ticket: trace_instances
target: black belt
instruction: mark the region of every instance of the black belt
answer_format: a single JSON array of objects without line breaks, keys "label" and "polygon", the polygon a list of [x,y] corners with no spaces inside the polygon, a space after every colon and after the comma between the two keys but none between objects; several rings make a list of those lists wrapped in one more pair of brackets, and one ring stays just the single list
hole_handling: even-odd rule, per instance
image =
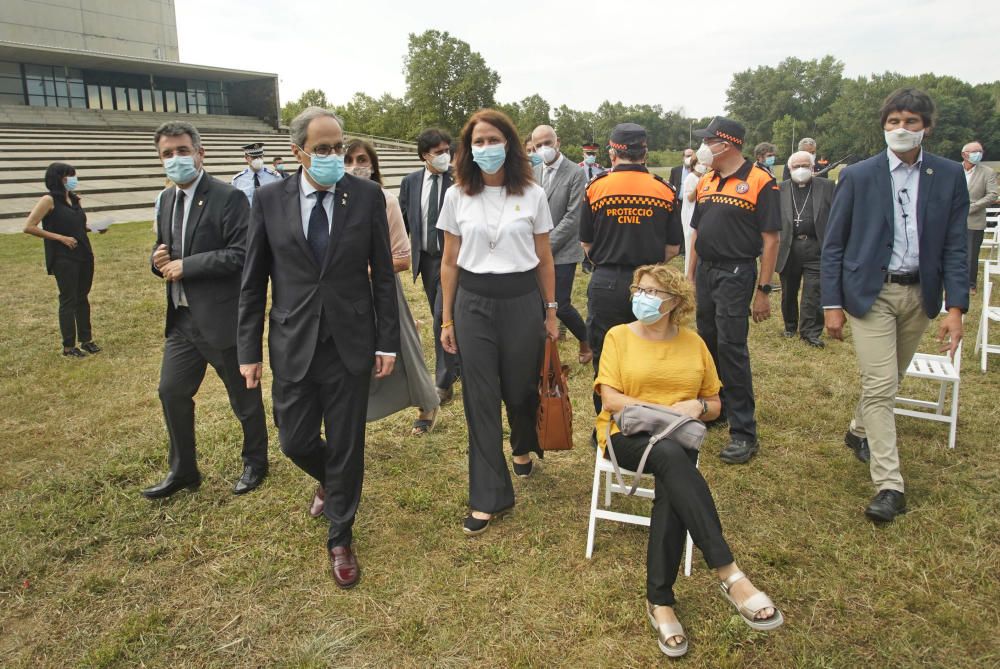
[{"label": "black belt", "polygon": [[714,260],[705,260],[701,259],[700,262],[707,268],[717,268],[731,270],[736,266],[750,264],[756,264],[756,259],[750,257],[750,259]]},{"label": "black belt", "polygon": [[918,271],[913,273],[901,274],[894,274],[890,273],[886,274],[884,281],[886,283],[893,283],[901,285],[911,285],[918,284],[920,280]]},{"label": "black belt", "polygon": [[798,235],[797,235],[793,238],[796,240],[813,240],[818,239],[814,236],[802,234]]}]

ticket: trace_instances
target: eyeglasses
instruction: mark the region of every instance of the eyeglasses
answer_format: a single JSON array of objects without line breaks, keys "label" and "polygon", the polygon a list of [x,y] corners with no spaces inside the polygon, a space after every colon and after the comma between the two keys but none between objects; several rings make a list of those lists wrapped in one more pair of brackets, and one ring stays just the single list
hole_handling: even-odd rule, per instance
[{"label": "eyeglasses", "polygon": [[313,147],[312,151],[307,153],[323,157],[331,156],[331,154],[342,155],[344,154],[345,146],[342,142],[335,145],[320,144]]},{"label": "eyeglasses", "polygon": [[647,295],[652,297],[656,297],[662,300],[665,300],[673,296],[668,292],[663,290],[639,286],[640,285],[634,284],[630,286],[630,291],[632,296],[643,295]]}]

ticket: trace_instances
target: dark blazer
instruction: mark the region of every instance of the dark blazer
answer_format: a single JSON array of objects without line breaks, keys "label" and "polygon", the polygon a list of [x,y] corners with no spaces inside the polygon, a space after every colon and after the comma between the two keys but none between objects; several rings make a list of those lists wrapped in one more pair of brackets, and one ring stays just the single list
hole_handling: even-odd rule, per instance
[{"label": "dark blazer", "polygon": [[269,344],[271,372],[285,381],[298,382],[306,375],[318,340],[321,313],[327,324],[340,357],[350,374],[362,374],[372,368],[375,351],[400,352],[398,310],[384,195],[378,183],[345,174],[333,190],[334,216],[325,262],[317,265],[304,233],[300,207],[301,168],[295,176],[260,187],[254,195],[239,304],[238,358],[241,365],[262,362],[262,342],[268,281],[271,285]]},{"label": "dark blazer", "polygon": [[[850,314],[860,317],[868,312],[882,288],[893,247],[893,191],[886,152],[882,152],[842,170],[835,191],[822,250],[821,273],[821,297],[823,306],[841,306]],[[967,310],[969,302],[966,237],[966,222],[969,206],[968,190],[961,165],[925,151],[920,169],[917,203],[917,218],[919,241],[920,283],[924,310],[931,319],[940,312],[943,288],[947,306]]]},{"label": "dark blazer", "polygon": [[[198,328],[209,344],[218,349],[226,349],[236,345],[237,311],[242,269],[245,257],[249,206],[246,196],[236,188],[214,178],[206,172],[201,178],[194,195],[185,232],[182,283],[191,314]],[[177,188],[171,186],[161,193],[156,228],[157,235],[154,249],[161,244],[171,245],[173,211]],[[165,333],[169,331],[176,314],[170,295],[170,283],[166,285],[167,305]],[[152,273],[162,277],[150,258]]]},{"label": "dark blazer", "polygon": [[[399,192],[399,201],[405,224],[411,239],[411,266],[414,282],[419,275],[421,264],[422,241],[424,233],[421,202],[424,173],[424,167],[403,177]],[[439,188],[439,212],[443,202],[445,191],[453,184],[451,170],[441,175],[442,179]],[[443,231],[438,231],[439,247],[443,249],[444,243]]]},{"label": "dark blazer", "polygon": [[683,165],[679,165],[671,168],[669,179],[670,184],[673,185],[677,193],[682,194],[683,190],[682,176],[684,167]]},{"label": "dark blazer", "polygon": [[[794,232],[794,208],[791,194],[793,189],[797,187],[793,181],[785,180],[779,184],[779,195],[782,225],[779,247],[775,271],[782,272],[786,263],[791,247]],[[824,238],[833,195],[835,187],[834,183],[829,180],[820,180],[812,179],[812,189],[810,200],[814,225],[817,239],[821,242]]]}]

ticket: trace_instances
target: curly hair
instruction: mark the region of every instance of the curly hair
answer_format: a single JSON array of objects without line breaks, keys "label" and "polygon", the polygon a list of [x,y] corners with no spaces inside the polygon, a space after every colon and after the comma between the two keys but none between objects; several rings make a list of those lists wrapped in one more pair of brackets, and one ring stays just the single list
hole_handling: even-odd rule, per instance
[{"label": "curly hair", "polygon": [[482,109],[475,113],[463,127],[456,152],[454,176],[456,184],[468,195],[475,195],[483,191],[484,184],[481,170],[472,158],[472,136],[475,126],[481,121],[498,128],[506,140],[506,156],[504,164],[504,186],[511,195],[522,195],[527,187],[533,182],[533,172],[523,144],[513,123],[507,115],[500,111],[492,109]]},{"label": "curly hair", "polygon": [[692,284],[681,271],[665,264],[643,265],[636,269],[633,279],[633,284],[638,284],[643,277],[647,275],[657,283],[662,290],[677,298],[678,302],[669,314],[669,320],[671,324],[679,326],[689,322],[695,307],[695,296]]}]

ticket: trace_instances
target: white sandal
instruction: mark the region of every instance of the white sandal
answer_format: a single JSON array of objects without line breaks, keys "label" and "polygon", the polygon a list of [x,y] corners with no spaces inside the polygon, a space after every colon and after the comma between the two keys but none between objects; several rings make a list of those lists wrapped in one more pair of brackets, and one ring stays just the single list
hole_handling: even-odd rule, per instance
[{"label": "white sandal", "polygon": [[[748,577],[742,572],[737,571],[720,583],[720,587],[724,596],[737,610],[744,622],[753,629],[761,631],[768,631],[780,627],[783,623],[783,615],[766,594],[760,591],[751,596],[741,604],[737,604],[735,600],[730,596],[729,591],[733,584]],[[774,608],[774,615],[764,619],[755,619],[756,614],[766,608]]]},{"label": "white sandal", "polygon": [[[654,610],[663,605],[653,605],[647,601],[646,605],[647,616],[650,623],[654,630],[658,631],[658,644],[661,651],[669,657],[680,657],[686,654],[688,650],[688,640],[680,623],[658,623],[653,614]],[[667,643],[667,639],[679,636],[683,638],[683,642],[673,647]]]}]

